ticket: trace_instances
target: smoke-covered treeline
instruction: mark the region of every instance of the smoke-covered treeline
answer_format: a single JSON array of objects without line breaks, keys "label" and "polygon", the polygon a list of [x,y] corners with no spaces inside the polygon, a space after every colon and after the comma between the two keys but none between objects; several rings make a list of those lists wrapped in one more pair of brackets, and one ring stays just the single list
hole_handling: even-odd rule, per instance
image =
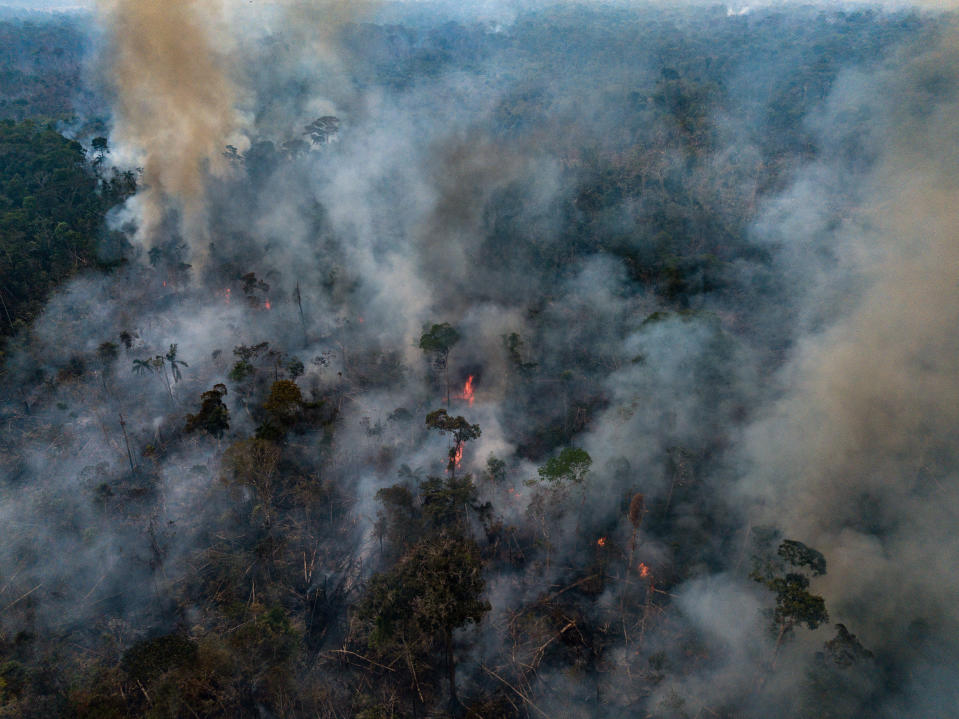
[{"label": "smoke-covered treeline", "polygon": [[[3,387],[0,506],[0,716],[503,717],[945,717],[956,713],[956,427],[955,120],[958,59],[951,17],[917,11],[791,7],[759,9],[560,6],[446,11],[437,6],[282,2],[267,4],[103,1],[86,73],[113,107],[102,138],[86,116],[69,126],[88,147],[89,186],[53,202],[113,205],[101,234],[101,265],[63,285],[38,319],[9,342]],[[29,164],[0,190],[45,182]],[[36,207],[18,194],[10,213]]]},{"label": "smoke-covered treeline", "polygon": [[75,114],[78,110],[88,116],[103,111],[98,106],[96,85],[82,83],[85,54],[92,44],[90,19],[80,15],[18,12],[0,5],[0,119],[48,118],[60,120]]}]

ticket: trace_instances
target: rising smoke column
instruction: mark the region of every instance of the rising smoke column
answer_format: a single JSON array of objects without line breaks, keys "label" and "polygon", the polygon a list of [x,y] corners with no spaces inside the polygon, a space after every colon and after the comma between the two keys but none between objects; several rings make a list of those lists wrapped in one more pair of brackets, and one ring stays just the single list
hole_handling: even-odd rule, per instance
[{"label": "rising smoke column", "polygon": [[201,221],[204,205],[204,173],[221,167],[221,152],[236,124],[236,88],[227,71],[225,51],[230,34],[223,32],[224,20],[219,3],[193,0],[99,0],[99,11],[107,26],[110,46],[109,72],[115,91],[115,141],[141,154],[145,189],[140,191],[140,240],[151,241],[167,208],[181,211],[187,238],[195,251],[203,246]]},{"label": "rising smoke column", "polygon": [[753,464],[742,485],[755,504],[754,517],[824,551],[830,570],[821,587],[833,619],[857,628],[865,644],[901,673],[881,716],[937,717],[952,714],[959,696],[956,687],[959,652],[959,581],[955,568],[959,560],[959,225],[959,39],[948,30],[942,43],[917,58],[893,59],[876,78],[851,74],[839,88],[825,123],[838,135],[842,117],[852,112],[867,113],[872,120],[864,145],[877,156],[872,170],[863,178],[851,167],[832,168],[838,177],[861,184],[859,209],[827,238],[842,270],[831,270],[829,283],[844,282],[849,289],[843,303],[825,303],[815,314],[832,320],[803,337],[785,374],[787,393],[746,437]]}]

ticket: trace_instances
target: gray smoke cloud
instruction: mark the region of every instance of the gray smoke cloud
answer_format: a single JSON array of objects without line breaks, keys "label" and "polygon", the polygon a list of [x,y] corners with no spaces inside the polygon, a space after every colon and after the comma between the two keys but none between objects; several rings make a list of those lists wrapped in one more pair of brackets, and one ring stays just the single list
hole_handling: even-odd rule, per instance
[{"label": "gray smoke cloud", "polygon": [[[861,629],[866,642],[886,653],[916,654],[916,663],[902,702],[885,708],[890,717],[905,709],[912,716],[941,716],[956,698],[944,684],[942,655],[955,656],[957,582],[951,568],[959,558],[955,527],[959,503],[956,481],[956,423],[959,418],[959,342],[954,329],[959,318],[959,291],[954,272],[959,256],[956,157],[957,38],[950,29],[941,43],[916,58],[896,58],[879,74],[850,73],[834,92],[824,122],[827,130],[841,129],[843,114],[869,113],[871,135],[863,142],[879,156],[874,168],[862,178],[843,165],[824,163],[840,179],[857,183],[860,198],[839,229],[824,236],[836,261],[824,276],[828,283],[810,293],[813,317],[836,317],[801,337],[782,376],[783,395],[744,436],[750,469],[738,485],[758,521],[772,524],[824,551],[832,567],[821,587],[837,618]],[[941,627],[940,637],[923,645],[910,637],[920,623]]]}]

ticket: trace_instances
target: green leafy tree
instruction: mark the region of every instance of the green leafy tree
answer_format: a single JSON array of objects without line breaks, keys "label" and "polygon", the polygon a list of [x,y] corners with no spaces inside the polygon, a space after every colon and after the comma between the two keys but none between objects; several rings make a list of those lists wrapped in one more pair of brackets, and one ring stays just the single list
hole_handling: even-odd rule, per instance
[{"label": "green leafy tree", "polygon": [[456,345],[460,338],[459,332],[447,322],[440,324],[434,324],[424,331],[420,338],[418,346],[425,353],[432,356],[435,364],[438,368],[443,370],[447,397],[447,407],[450,403],[450,390],[448,374],[448,359],[451,349]]},{"label": "green leafy tree", "polygon": [[273,383],[268,397],[263,406],[267,416],[265,421],[257,430],[257,436],[275,440],[281,439],[297,422],[303,416],[304,402],[300,388],[291,380],[278,380]]},{"label": "green leafy tree", "polygon": [[456,689],[453,631],[470,623],[479,623],[491,605],[480,597],[486,585],[482,575],[483,564],[476,544],[461,535],[444,531],[419,541],[393,570],[375,575],[371,578],[364,597],[357,609],[357,616],[368,627],[370,643],[374,649],[385,654],[406,655],[408,663],[415,661],[412,652],[429,653],[439,644],[445,656],[448,676],[451,711],[459,707]]},{"label": "green leafy tree", "polygon": [[538,480],[528,480],[524,483],[534,489],[533,495],[527,507],[527,515],[535,522],[542,537],[542,542],[546,549],[546,567],[549,568],[551,561],[553,527],[567,509],[568,498],[571,487],[576,486],[581,487],[581,504],[585,503],[586,491],[586,479],[592,464],[592,459],[586,451],[578,448],[566,447],[555,457],[551,458],[538,469]]},{"label": "green leafy tree", "polygon": [[471,424],[462,416],[451,417],[445,409],[438,409],[429,413],[426,418],[426,427],[448,434],[453,442],[453,445],[449,451],[449,459],[447,469],[455,475],[455,470],[464,444],[481,436],[481,430],[478,424]]},{"label": "green leafy tree", "polygon": [[239,345],[234,348],[233,353],[237,358],[236,362],[229,372],[228,376],[231,381],[238,383],[242,383],[249,378],[255,375],[257,370],[254,363],[260,356],[268,351],[269,347],[269,342],[263,342],[256,345],[249,346]]},{"label": "green leafy tree", "polygon": [[95,154],[94,161],[94,166],[99,167],[104,161],[106,156],[109,152],[108,141],[105,137],[100,136],[92,139],[91,146]]},{"label": "green leafy tree", "polygon": [[222,399],[227,393],[227,387],[222,384],[216,384],[211,390],[204,392],[201,396],[201,406],[197,414],[188,414],[185,432],[203,431],[219,440],[229,427],[229,411]]},{"label": "green leafy tree", "polygon": [[541,481],[553,484],[564,482],[577,485],[583,484],[590,470],[592,463],[592,458],[586,451],[578,448],[567,447],[562,450],[558,456],[551,458],[537,470]]},{"label": "green leafy tree", "polygon": [[430,525],[437,528],[452,526],[458,524],[465,533],[469,508],[480,510],[477,504],[477,491],[471,476],[468,474],[462,477],[428,477],[419,487],[421,497],[423,514]]},{"label": "green leafy tree", "polygon": [[751,577],[775,593],[777,602],[771,613],[773,630],[776,636],[776,653],[783,641],[797,626],[804,625],[812,631],[830,619],[823,598],[809,592],[810,580],[806,574],[795,570],[807,568],[814,577],[826,574],[826,561],[821,553],[795,540],[783,540],[777,550],[777,557],[763,561],[757,558]]}]

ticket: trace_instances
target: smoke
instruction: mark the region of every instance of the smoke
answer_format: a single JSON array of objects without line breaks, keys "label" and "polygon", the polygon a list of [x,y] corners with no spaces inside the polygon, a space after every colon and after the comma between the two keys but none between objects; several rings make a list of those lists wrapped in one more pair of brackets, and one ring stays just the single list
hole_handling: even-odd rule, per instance
[{"label": "smoke", "polygon": [[[956,651],[958,582],[952,569],[959,557],[954,528],[959,512],[957,437],[959,382],[959,290],[954,269],[959,265],[959,176],[956,172],[957,42],[950,29],[942,43],[916,58],[893,60],[883,73],[868,77],[853,72],[837,89],[824,125],[841,134],[843,114],[867,112],[873,119],[866,145],[879,159],[863,178],[848,166],[831,166],[841,179],[857,182],[862,199],[840,232],[827,235],[843,273],[830,272],[828,283],[843,282],[848,288],[840,303],[813,310],[821,318],[827,311],[837,318],[802,338],[782,376],[786,395],[747,433],[746,446],[753,465],[740,487],[754,504],[756,521],[779,524],[789,534],[822,549],[831,563],[830,578],[822,587],[837,619],[860,627],[866,640],[887,655],[914,655],[913,677],[928,677],[930,668]],[[936,716],[955,694],[918,678],[903,693],[915,704],[910,716]],[[929,622],[942,628],[940,639],[914,642],[915,626]],[[835,300],[836,293],[811,292],[812,301]],[[938,697],[933,702],[920,702],[917,695]]]},{"label": "smoke", "polygon": [[151,242],[168,208],[182,213],[191,243],[196,249],[203,246],[204,177],[206,173],[223,170],[222,149],[238,125],[237,108],[238,91],[228,71],[229,38],[220,3],[189,0],[156,3],[131,0],[102,0],[98,7],[109,34],[110,75],[115,87],[115,141],[134,150],[142,159],[143,183],[140,237]]},{"label": "smoke", "polygon": [[[259,368],[259,385],[229,378],[233,347],[270,341],[273,351],[304,360],[303,392],[333,417],[283,446],[284,473],[310,473],[310,492],[348,495],[347,509],[302,522],[329,554],[318,566],[331,577],[347,556],[358,577],[375,569],[376,490],[442,469],[446,448],[421,425],[424,413],[442,404],[441,376],[416,345],[425,323],[450,321],[463,336],[448,358],[455,411],[482,425],[483,437],[467,446],[463,469],[479,473],[490,453],[506,461],[504,484],[482,483],[521,560],[491,562],[488,584],[497,619],[474,651],[475,666],[510,656],[502,627],[511,614],[593,572],[599,585],[561,595],[576,630],[556,641],[542,617],[526,638],[541,674],[521,685],[554,714],[600,715],[599,694],[619,701],[622,715],[667,709],[681,693],[695,707],[739,706],[746,715],[767,716],[801,685],[822,630],[783,649],[773,676],[761,612],[771,598],[747,576],[750,532],[770,524],[825,553],[830,572],[816,583],[833,615],[887,660],[903,691],[882,702],[889,717],[910,704],[923,717],[948,704],[956,646],[956,486],[959,371],[959,237],[955,43],[945,42],[918,55],[911,45],[879,62],[880,49],[857,54],[829,87],[820,59],[795,50],[795,62],[816,68],[783,92],[764,52],[805,31],[797,48],[835,21],[771,18],[760,51],[742,40],[749,19],[690,14],[691,29],[664,24],[661,48],[560,13],[557,27],[397,28],[342,26],[373,14],[373,4],[287,2],[271,5],[103,0],[116,94],[114,141],[142,156],[144,186],[132,205],[143,242],[166,242],[177,214],[196,259],[215,240],[208,277],[188,283],[167,268],[128,267],[110,278],[78,280],[56,298],[14,357],[17,377],[57,376],[28,395],[20,473],[41,483],[5,486],[3,518],[23,539],[0,556],[4,576],[17,572],[30,537],[39,549],[15,585],[42,598],[46,622],[78,591],[90,602],[69,609],[79,619],[97,614],[132,576],[157,586],[126,593],[110,610],[134,618],[180,582],[224,515],[242,505],[211,478],[219,471],[220,443],[183,434],[183,418],[214,383],[225,382],[232,426],[224,444],[255,434],[261,397],[283,362]],[[540,528],[528,511],[537,464],[566,444],[584,447],[594,458],[587,491],[544,512]],[[820,154],[765,155],[766,106],[807,94],[822,98],[798,124],[815,139]],[[130,362],[161,355],[175,342],[188,366],[180,383],[164,384],[164,373],[133,375]],[[343,116],[339,141],[298,148],[290,143],[318,113]],[[641,629],[625,627],[623,604],[637,602],[636,561],[653,567]],[[625,561],[632,536],[623,506],[642,491],[649,509],[631,568]],[[671,116],[675,107],[694,110],[726,90],[736,95],[721,117]],[[559,659],[566,641],[587,645],[573,682]],[[113,359],[95,359],[99,347],[130,329],[136,338]],[[774,193],[754,169],[764,163],[785,165]],[[711,61],[688,69],[685,32]],[[457,404],[456,389],[476,375],[476,404]],[[127,472],[121,411],[140,473]],[[189,616],[214,611],[178,594]],[[241,153],[226,166],[221,150],[232,141]],[[729,70],[711,69],[713,44]],[[73,413],[76,427],[62,434],[63,413]],[[593,676],[603,651],[606,679]],[[70,563],[49,559],[68,546]]]}]

